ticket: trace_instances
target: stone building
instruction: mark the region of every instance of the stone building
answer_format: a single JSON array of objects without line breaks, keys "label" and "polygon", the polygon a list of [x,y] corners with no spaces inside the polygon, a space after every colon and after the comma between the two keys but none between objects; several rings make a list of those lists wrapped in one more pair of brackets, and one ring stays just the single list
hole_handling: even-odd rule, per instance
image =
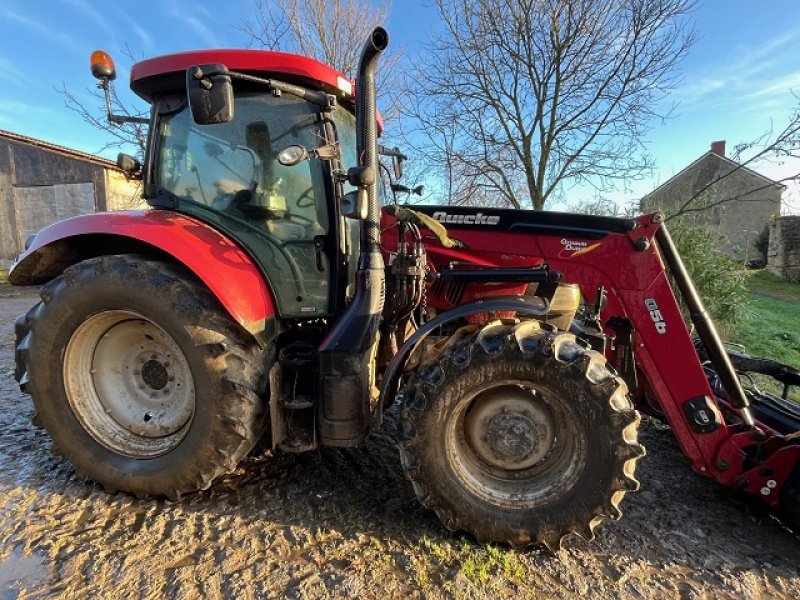
[{"label": "stone building", "polygon": [[773,219],[770,225],[770,233],[767,268],[783,279],[800,283],[800,215],[792,215]]},{"label": "stone building", "polygon": [[780,214],[781,198],[785,186],[762,175],[753,170],[730,159],[725,156],[725,141],[713,142],[710,150],[648,195],[642,201],[642,209],[647,210],[662,209],[668,214],[673,214],[691,200],[691,206],[711,205],[699,212],[687,212],[697,223],[713,227],[723,236],[723,246],[719,249],[739,260],[751,260],[757,257],[757,252],[753,246],[754,241],[768,225],[772,216]]},{"label": "stone building", "polygon": [[6,131],[0,130],[0,270],[6,270],[16,255],[22,251],[26,240],[31,234],[52,223],[68,217],[100,211],[143,207],[139,182],[129,181],[114,162],[86,153]]}]

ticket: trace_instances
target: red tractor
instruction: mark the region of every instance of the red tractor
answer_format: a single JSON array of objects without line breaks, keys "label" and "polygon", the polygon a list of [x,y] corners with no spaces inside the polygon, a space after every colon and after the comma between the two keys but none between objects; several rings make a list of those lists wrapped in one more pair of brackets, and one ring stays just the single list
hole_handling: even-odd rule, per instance
[{"label": "red tractor", "polygon": [[[468,531],[480,540],[554,546],[572,532],[588,539],[600,520],[621,516],[618,506],[626,492],[638,489],[634,469],[644,450],[637,440],[640,410],[666,419],[696,472],[763,499],[793,527],[800,526],[800,410],[784,398],[744,391],[733,365],[771,372],[788,386],[800,383],[800,373],[786,366],[727,354],[691,283],[659,213],[626,219],[542,212],[435,206],[382,206],[378,153],[390,156],[399,175],[403,154],[379,147],[374,83],[378,57],[389,41],[385,30],[376,28],[364,47],[356,83],[315,60],[277,52],[223,50],[180,53],[140,62],[131,71],[131,88],[151,106],[145,162],[122,155],[119,163],[133,177],[141,177],[150,210],[86,215],[54,224],[32,237],[8,276],[14,285],[43,284],[40,302],[16,322],[16,378],[35,403],[36,419],[79,472],[110,490],[173,498],[209,487],[217,476],[232,471],[263,435],[270,446],[288,453],[360,444],[390,408],[396,413],[401,462],[421,502],[436,512],[448,529]],[[667,265],[692,315],[707,363],[694,346],[666,276]],[[115,70],[105,54],[97,52],[91,68],[106,90]]]}]

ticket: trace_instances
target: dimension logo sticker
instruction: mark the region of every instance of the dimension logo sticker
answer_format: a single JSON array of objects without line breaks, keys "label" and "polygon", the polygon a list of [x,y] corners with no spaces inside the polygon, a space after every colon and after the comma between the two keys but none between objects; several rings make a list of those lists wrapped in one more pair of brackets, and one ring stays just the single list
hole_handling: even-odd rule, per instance
[{"label": "dimension logo sticker", "polygon": [[499,224],[500,217],[495,215],[484,215],[481,211],[476,214],[459,215],[449,214],[443,211],[437,211],[432,216],[441,223],[448,224],[481,225],[485,225],[494,226]]},{"label": "dimension logo sticker", "polygon": [[571,240],[563,237],[560,242],[563,247],[559,253],[557,258],[570,258],[588,253],[602,244],[602,242],[598,242],[591,244],[587,242],[576,240]]}]

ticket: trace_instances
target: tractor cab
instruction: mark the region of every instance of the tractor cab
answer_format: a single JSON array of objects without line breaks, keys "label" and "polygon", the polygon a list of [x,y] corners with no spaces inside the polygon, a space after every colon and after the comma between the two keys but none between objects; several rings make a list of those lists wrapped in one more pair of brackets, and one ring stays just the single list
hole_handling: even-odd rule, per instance
[{"label": "tractor cab", "polygon": [[[347,181],[334,176],[357,165],[353,86],[344,76],[319,62],[291,54],[249,50],[217,50],[173,54],[136,63],[131,72],[131,89],[151,104],[151,111],[147,157],[143,173],[145,196],[151,205],[184,213],[203,221],[228,235],[251,254],[273,291],[278,314],[284,318],[322,317],[338,313],[351,294],[357,253],[359,229],[357,221],[347,220],[340,213],[338,199],[354,189]],[[222,118],[200,117],[187,98],[187,68],[210,64],[246,76],[242,79],[225,78],[231,113]],[[259,79],[303,90],[299,93],[282,93],[278,87],[263,84]]]}]

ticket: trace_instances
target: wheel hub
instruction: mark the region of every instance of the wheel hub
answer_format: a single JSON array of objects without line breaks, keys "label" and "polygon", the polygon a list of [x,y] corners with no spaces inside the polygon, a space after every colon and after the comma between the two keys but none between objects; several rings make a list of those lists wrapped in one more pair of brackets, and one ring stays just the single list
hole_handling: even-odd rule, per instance
[{"label": "wheel hub", "polygon": [[141,370],[141,375],[145,384],[154,390],[161,390],[166,387],[169,378],[169,374],[165,365],[157,360],[150,359],[145,362]]},{"label": "wheel hub", "polygon": [[493,468],[515,471],[531,468],[547,457],[555,443],[555,426],[552,414],[546,404],[532,390],[517,386],[505,385],[490,389],[476,397],[464,421],[464,433],[466,442],[479,458]]},{"label": "wheel hub", "polygon": [[508,412],[497,415],[490,420],[487,429],[487,445],[496,458],[501,461],[508,461],[514,463],[519,463],[532,454],[538,445],[538,439],[536,435],[536,425],[523,414],[516,412]]}]

